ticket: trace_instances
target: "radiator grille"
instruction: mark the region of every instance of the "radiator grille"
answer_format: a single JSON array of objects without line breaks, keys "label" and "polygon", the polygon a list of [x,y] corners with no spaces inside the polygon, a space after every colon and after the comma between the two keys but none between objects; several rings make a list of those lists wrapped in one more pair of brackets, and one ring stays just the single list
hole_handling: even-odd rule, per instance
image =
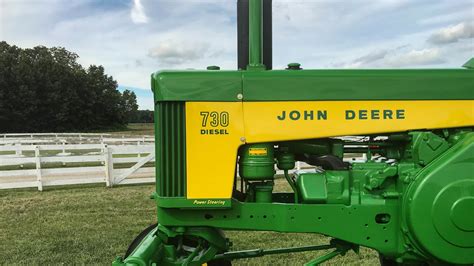
[{"label": "radiator grille", "polygon": [[157,191],[160,196],[167,197],[184,197],[186,192],[186,169],[185,124],[185,111],[184,102],[161,102],[156,105],[156,125],[155,129],[156,139],[156,179]]}]

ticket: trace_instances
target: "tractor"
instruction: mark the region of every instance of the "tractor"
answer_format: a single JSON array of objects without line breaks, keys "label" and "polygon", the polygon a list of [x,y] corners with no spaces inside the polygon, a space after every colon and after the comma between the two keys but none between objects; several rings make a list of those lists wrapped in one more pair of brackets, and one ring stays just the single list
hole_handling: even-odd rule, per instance
[{"label": "tractor", "polygon": [[[473,265],[474,259],[474,57],[459,69],[303,69],[299,63],[290,63],[286,69],[272,70],[272,21],[271,0],[237,0],[238,69],[226,71],[212,65],[205,70],[159,71],[151,75],[155,107],[156,161],[156,190],[151,197],[157,208],[157,223],[145,229],[131,244],[124,256],[116,258],[112,265],[230,265],[234,260],[286,253],[327,250],[325,254],[308,261],[307,265],[317,265],[349,252],[358,252],[360,245],[378,251],[381,265]],[[232,231],[270,231],[286,233],[312,233],[331,237],[326,245],[297,246],[268,249],[233,250],[223,232]],[[275,182],[287,182],[289,190],[283,192],[275,190]]]}]

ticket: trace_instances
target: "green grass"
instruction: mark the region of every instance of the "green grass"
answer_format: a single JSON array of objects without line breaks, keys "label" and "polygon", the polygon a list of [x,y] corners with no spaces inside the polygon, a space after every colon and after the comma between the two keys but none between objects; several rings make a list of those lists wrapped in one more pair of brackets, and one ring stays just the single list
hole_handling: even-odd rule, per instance
[{"label": "green grass", "polygon": [[102,132],[104,133],[108,133],[120,135],[154,135],[154,124],[152,123],[131,123],[127,125],[127,129],[125,130],[106,132]]},{"label": "green grass", "polygon": [[[150,224],[154,223],[156,215],[155,206],[149,197],[154,189],[154,185],[123,186],[110,189],[100,186],[92,186],[47,188],[43,193],[32,190],[14,190],[0,191],[0,264],[43,265],[71,264],[90,265],[109,265],[116,255],[123,255],[129,244],[140,231]],[[313,234],[289,234],[270,232],[243,232],[229,231],[225,233],[233,243],[233,250],[265,248],[291,247],[315,244],[328,244],[329,238]],[[238,260],[233,262],[234,265],[302,265],[325,252],[305,252],[301,253],[268,256],[252,259]],[[337,257],[324,265],[378,265],[378,259],[374,251],[362,248],[359,256],[350,251],[345,257]],[[153,135],[153,124],[129,124],[127,131],[115,131],[110,133],[128,135]],[[276,191],[288,191],[289,187],[282,179],[276,181]],[[116,168],[125,167],[130,165],[116,165]]]},{"label": "green grass", "polygon": [[[32,190],[16,190],[0,191],[0,264],[32,264],[37,265],[66,264],[109,265],[116,255],[122,255],[133,238],[144,228],[155,221],[155,207],[149,196],[154,189],[154,185],[141,185],[139,186],[123,186],[110,189],[100,186],[48,188],[43,193]],[[233,250],[243,249],[300,246],[310,244],[327,243],[328,238],[312,234],[286,234],[270,232],[227,232],[227,236],[234,242]],[[233,265],[300,265],[322,254],[322,252],[307,252],[301,253],[268,256],[249,260],[236,260]],[[362,249],[360,257],[351,252],[344,257],[338,257],[324,265],[377,265],[378,261],[376,253],[367,249]]]}]

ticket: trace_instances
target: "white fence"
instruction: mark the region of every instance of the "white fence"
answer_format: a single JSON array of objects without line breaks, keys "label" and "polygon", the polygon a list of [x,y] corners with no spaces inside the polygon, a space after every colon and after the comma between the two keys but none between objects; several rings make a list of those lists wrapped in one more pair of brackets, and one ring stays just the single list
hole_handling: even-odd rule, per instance
[{"label": "white fence", "polygon": [[154,144],[126,145],[86,144],[54,144],[50,145],[0,145],[0,189],[36,187],[42,192],[44,186],[98,183],[105,183],[107,187],[119,184],[150,183],[155,181],[154,165],[149,163],[154,163]]},{"label": "white fence", "polygon": [[154,143],[154,136],[145,135],[141,136],[132,136],[112,134],[102,133],[15,133],[13,134],[0,134],[0,145],[28,145],[51,144],[95,144],[99,143],[102,144],[113,144],[117,145],[119,144],[123,145],[128,144],[141,144]]},{"label": "white fence", "polygon": [[[77,184],[103,183],[109,187],[119,184],[153,183],[155,179],[154,136],[120,136],[108,134],[80,133],[41,133],[27,134],[0,134],[0,189],[37,187],[41,192],[44,186],[70,185]],[[295,171],[314,171],[315,168],[304,163],[297,162]],[[365,157],[358,158],[343,158],[348,162],[366,161]],[[283,171],[277,170],[277,174],[283,175]]]}]

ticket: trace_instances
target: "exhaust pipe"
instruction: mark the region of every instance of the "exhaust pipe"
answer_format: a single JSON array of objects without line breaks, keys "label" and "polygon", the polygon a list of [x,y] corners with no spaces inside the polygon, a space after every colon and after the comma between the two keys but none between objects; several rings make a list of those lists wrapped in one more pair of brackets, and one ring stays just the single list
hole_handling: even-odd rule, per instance
[{"label": "exhaust pipe", "polygon": [[267,70],[272,69],[272,0],[237,0],[237,30],[238,36],[237,40],[238,60],[238,69],[245,70],[250,65],[253,67],[257,67],[263,64]]}]

